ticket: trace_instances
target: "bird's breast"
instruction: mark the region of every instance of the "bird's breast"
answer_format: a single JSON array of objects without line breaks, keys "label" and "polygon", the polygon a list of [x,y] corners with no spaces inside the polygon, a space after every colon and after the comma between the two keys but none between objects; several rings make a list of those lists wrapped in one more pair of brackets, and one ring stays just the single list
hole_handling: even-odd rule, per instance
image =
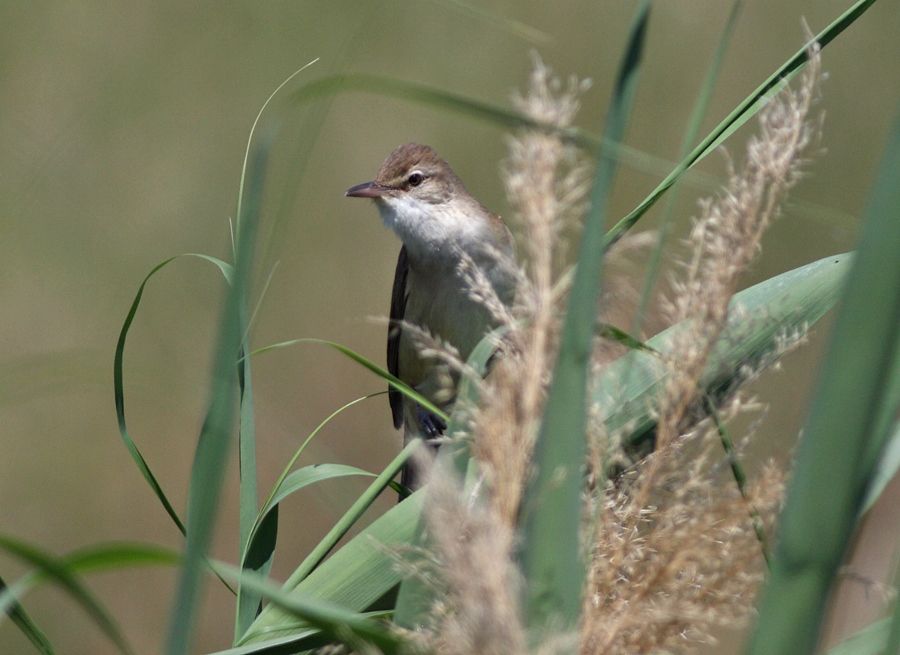
[{"label": "bird's breast", "polygon": [[[455,274],[417,274],[411,270],[408,285],[409,292],[406,309],[405,322],[426,331],[436,338],[451,345],[457,351],[460,358],[465,361],[483,336],[494,327],[490,312],[479,302],[472,299],[468,286],[460,276]],[[401,337],[399,370],[403,379],[414,386],[420,385],[435,373],[435,361],[420,356],[421,342],[410,330],[404,330]]]}]

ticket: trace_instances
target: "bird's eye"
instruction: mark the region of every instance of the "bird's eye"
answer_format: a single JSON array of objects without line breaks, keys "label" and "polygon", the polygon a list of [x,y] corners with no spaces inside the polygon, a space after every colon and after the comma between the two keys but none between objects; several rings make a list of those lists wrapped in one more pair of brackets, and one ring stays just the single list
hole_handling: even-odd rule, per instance
[{"label": "bird's eye", "polygon": [[407,179],[407,182],[409,185],[414,187],[419,185],[423,182],[425,178],[423,174],[418,172],[412,172]]}]

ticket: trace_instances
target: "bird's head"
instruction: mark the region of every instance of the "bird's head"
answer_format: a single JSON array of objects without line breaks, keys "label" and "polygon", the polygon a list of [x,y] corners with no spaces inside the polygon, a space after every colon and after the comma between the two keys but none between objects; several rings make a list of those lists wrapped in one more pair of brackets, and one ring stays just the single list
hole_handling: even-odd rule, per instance
[{"label": "bird's head", "polygon": [[383,162],[374,180],[353,186],[344,193],[347,197],[373,198],[386,225],[398,234],[414,258],[422,259],[446,256],[456,248],[470,249],[470,244],[493,240],[499,220],[470,195],[449,165],[429,146],[411,143],[397,147]]}]

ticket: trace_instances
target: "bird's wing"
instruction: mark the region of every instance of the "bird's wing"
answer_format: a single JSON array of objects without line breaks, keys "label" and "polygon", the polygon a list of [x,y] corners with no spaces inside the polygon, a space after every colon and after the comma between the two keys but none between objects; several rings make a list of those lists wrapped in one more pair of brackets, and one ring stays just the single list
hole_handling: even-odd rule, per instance
[{"label": "bird's wing", "polygon": [[[406,249],[404,245],[399,252],[393,285],[390,309],[390,320],[388,328],[387,347],[387,363],[389,372],[395,376],[400,377],[399,364],[400,341],[402,325],[405,315],[408,295],[407,282],[409,268]],[[393,388],[389,388],[388,395],[395,428],[400,428],[403,422],[402,394]]]}]

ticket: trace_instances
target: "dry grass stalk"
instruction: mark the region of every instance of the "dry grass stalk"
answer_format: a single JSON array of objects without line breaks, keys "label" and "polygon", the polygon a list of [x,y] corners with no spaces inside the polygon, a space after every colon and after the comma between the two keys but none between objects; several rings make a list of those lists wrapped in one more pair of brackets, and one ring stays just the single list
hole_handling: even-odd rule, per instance
[{"label": "dry grass stalk", "polygon": [[[673,295],[666,308],[673,322],[689,321],[690,328],[679,334],[672,348],[669,377],[660,409],[656,447],[659,452],[665,451],[682,430],[684,420],[697,399],[698,383],[712,349],[726,325],[729,303],[736,290],[739,279],[760,250],[762,235],[778,214],[781,202],[801,177],[806,151],[817,135],[817,126],[808,119],[818,88],[820,59],[817,45],[810,52],[810,60],[796,91],[784,90],[759,113],[759,132],[749,140],[744,168],[737,172],[730,166],[729,179],[720,195],[700,201],[700,213],[687,240],[692,256],[685,264],[683,277],[672,280]],[[645,500],[654,483],[653,464],[641,482],[641,495]]]},{"label": "dry grass stalk", "polygon": [[[816,133],[807,120],[817,86],[818,56],[815,52],[798,91],[779,95],[760,115],[760,135],[751,140],[744,169],[732,173],[721,196],[704,203],[689,241],[693,254],[671,304],[671,319],[691,321],[691,328],[675,346],[671,379],[659,414],[658,451],[629,472],[630,482],[593,490],[594,529],[588,544],[589,574],[580,636],[562,635],[563,643],[545,643],[539,652],[648,653],[663,649],[683,651],[710,637],[710,628],[746,618],[762,571],[760,547],[748,515],[748,503],[771,525],[781,500],[781,472],[769,466],[744,496],[710,464],[716,449],[709,426],[690,439],[684,437],[700,374],[727,318],[727,307],[741,274],[758,251],[762,233],[776,215],[783,196],[799,177],[803,153]],[[432,474],[425,514],[434,545],[432,566],[442,588],[429,625],[421,635],[427,647],[441,653],[525,653],[528,646],[518,607],[519,582],[512,556],[517,516],[557,342],[559,240],[565,218],[582,210],[588,179],[573,150],[551,134],[525,130],[511,139],[505,174],[508,195],[522,232],[527,268],[521,272],[517,305],[512,312],[497,304],[491,288],[471,263],[461,265],[473,293],[508,330],[503,352],[481,390],[482,403],[472,417],[472,448],[483,474],[477,503],[446,470]],[[528,96],[516,100],[517,107],[532,117],[557,126],[568,125],[578,108],[577,95],[584,85],[573,80],[565,87],[537,60]],[[745,406],[735,399],[730,410],[741,411]]]},{"label": "dry grass stalk", "polygon": [[493,655],[524,654],[526,633],[519,619],[518,597],[520,588],[517,569],[512,559],[513,529],[498,520],[490,506],[481,506],[473,497],[467,498],[452,472],[439,463],[432,470],[426,516],[429,535],[441,561],[439,571],[445,591],[432,613],[437,625],[429,646],[436,652],[447,655],[478,653]]},{"label": "dry grass stalk", "polygon": [[[509,310],[496,300],[491,285],[472,263],[463,258],[460,272],[469,282],[472,297],[484,304],[507,330],[502,346],[503,356],[498,358],[481,390],[482,403],[472,417],[472,449],[483,475],[481,499],[477,504],[465,496],[449,471],[433,467],[425,512],[437,562],[433,562],[427,575],[439,574],[442,591],[432,613],[432,625],[424,637],[429,648],[441,653],[526,653],[526,633],[519,619],[519,581],[512,555],[519,503],[528,475],[534,436],[541,413],[546,385],[555,354],[559,295],[556,291],[556,271],[562,256],[557,247],[564,222],[582,209],[589,180],[573,146],[564,144],[558,137],[539,131],[524,131],[509,140],[510,155],[504,171],[508,194],[521,233],[526,265],[519,275],[516,306]],[[578,109],[577,95],[586,85],[573,79],[563,86],[538,59],[527,96],[515,99],[517,107],[534,119],[560,128],[568,125]],[[562,645],[547,644],[543,650],[548,653]],[[572,650],[571,636],[565,645]]]},{"label": "dry grass stalk", "polygon": [[[574,147],[563,142],[556,134],[526,129],[508,140],[509,156],[504,169],[507,195],[520,229],[527,270],[521,277],[517,297],[516,317],[523,320],[508,322],[510,347],[493,370],[486,399],[476,419],[474,453],[482,463],[491,493],[490,500],[498,517],[507,525],[514,526],[522,492],[529,473],[528,465],[544,398],[544,393],[555,354],[558,310],[555,271],[562,257],[560,250],[560,233],[567,220],[582,211],[588,186],[587,170]],[[565,85],[536,57],[527,95],[514,98],[516,107],[534,120],[557,127],[568,127],[578,110],[578,95],[589,85],[572,77]]]},{"label": "dry grass stalk", "polygon": [[[817,133],[808,118],[818,86],[819,58],[815,50],[797,91],[783,91],[759,114],[760,133],[749,140],[746,162],[741,171],[732,171],[721,196],[701,202],[701,212],[687,241],[692,253],[681,280],[676,280],[668,314],[673,321],[687,321],[689,326],[672,345],[668,380],[658,415],[656,452],[629,472],[629,483],[608,486],[600,492],[582,630],[582,653],[648,653],[660,650],[683,651],[711,638],[711,629],[718,625],[734,625],[748,616],[763,569],[761,550],[748,513],[754,510],[770,527],[780,504],[782,474],[771,465],[743,498],[731,480],[714,477],[709,466],[712,453],[721,452],[715,431],[709,427],[687,435],[698,398],[698,383],[712,349],[727,322],[729,304],[740,277],[759,250],[762,233],[777,215],[780,201],[799,178],[805,152]],[[748,408],[738,398],[729,405],[732,414]]]},{"label": "dry grass stalk", "polygon": [[[674,451],[678,456],[660,458],[666,460],[657,471],[658,485],[652,505],[639,505],[633,495],[613,491],[605,495],[596,530],[597,539],[592,551],[582,629],[581,653],[626,654],[685,651],[710,639],[710,630],[717,626],[734,627],[746,618],[763,571],[760,547],[747,513],[747,503],[730,481],[712,479],[705,470],[714,448],[711,444],[704,457],[689,457],[685,449]],[[765,527],[770,530],[782,496],[781,473],[771,466],[748,490],[748,499],[765,520]]]}]

